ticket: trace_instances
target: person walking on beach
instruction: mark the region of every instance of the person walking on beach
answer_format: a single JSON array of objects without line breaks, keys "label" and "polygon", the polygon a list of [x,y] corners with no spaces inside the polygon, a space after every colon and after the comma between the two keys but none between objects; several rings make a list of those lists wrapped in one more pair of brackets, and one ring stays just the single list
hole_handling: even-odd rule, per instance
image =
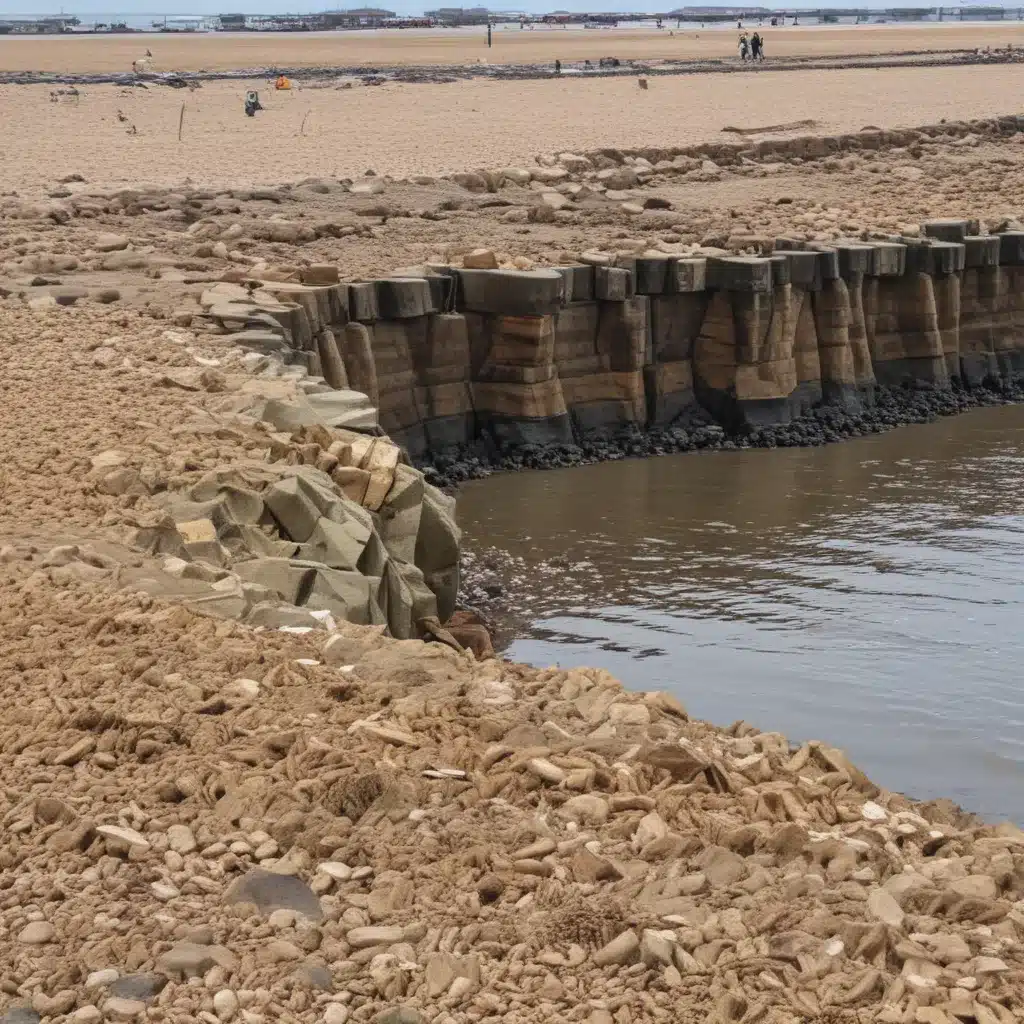
[{"label": "person walking on beach", "polygon": [[754,62],[763,60],[763,41],[759,33],[755,32],[752,37],[751,42],[751,58]]},{"label": "person walking on beach", "polygon": [[748,57],[748,38],[745,32],[742,32],[739,38],[739,54],[741,61],[747,61]]}]

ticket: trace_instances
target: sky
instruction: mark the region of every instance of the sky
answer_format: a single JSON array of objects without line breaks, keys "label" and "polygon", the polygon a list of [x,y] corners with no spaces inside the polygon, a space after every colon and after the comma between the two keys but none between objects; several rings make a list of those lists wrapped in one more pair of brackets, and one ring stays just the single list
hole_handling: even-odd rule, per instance
[{"label": "sky", "polygon": [[[350,2],[304,3],[300,0],[0,0],[0,18],[6,15],[48,15],[62,12],[83,16],[119,14],[138,16],[179,15],[189,14],[206,15],[230,11],[243,11],[248,14],[275,13],[304,13],[349,7],[380,5],[401,14],[419,14],[425,9],[440,6],[475,6],[474,0],[432,0],[354,0]],[[494,0],[483,4],[494,10],[522,10],[540,14],[555,9],[595,12],[623,11],[652,12],[669,10],[684,3],[699,3],[701,0],[507,0]],[[854,0],[859,7],[877,8],[902,4],[909,6],[929,6],[926,0]],[[819,7],[821,0],[806,0],[794,3],[790,0],[785,7]],[[771,6],[771,0],[755,0],[751,5]],[[727,2],[715,5],[734,6]],[[844,0],[833,0],[837,5]]]}]

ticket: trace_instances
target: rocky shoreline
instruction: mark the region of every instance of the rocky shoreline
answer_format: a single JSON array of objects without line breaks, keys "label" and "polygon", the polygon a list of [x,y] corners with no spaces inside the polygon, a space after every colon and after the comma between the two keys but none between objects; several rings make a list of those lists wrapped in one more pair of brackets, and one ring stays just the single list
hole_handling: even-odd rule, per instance
[{"label": "rocky shoreline", "polygon": [[1017,380],[1000,382],[992,381],[982,387],[944,392],[925,387],[879,388],[871,404],[855,414],[834,406],[821,406],[787,424],[764,426],[732,433],[715,424],[707,423],[641,432],[633,430],[579,444],[526,446],[499,451],[486,444],[449,452],[416,463],[430,483],[456,493],[458,484],[500,472],[555,469],[626,458],[644,458],[682,452],[725,451],[748,448],[815,447],[888,431],[901,426],[926,423],[979,408],[1024,402],[1024,382]]}]

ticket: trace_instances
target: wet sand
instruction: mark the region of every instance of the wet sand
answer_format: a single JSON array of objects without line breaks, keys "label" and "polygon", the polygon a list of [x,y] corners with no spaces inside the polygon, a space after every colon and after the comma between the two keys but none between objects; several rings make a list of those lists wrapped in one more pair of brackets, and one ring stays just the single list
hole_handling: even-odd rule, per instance
[{"label": "wet sand", "polygon": [[[501,27],[494,34],[494,45],[487,49],[484,30],[451,31],[447,30],[319,33],[179,34],[26,38],[0,37],[0,71],[105,72],[130,70],[131,62],[151,48],[156,71],[314,66],[497,63],[569,62],[611,56],[629,60],[736,58],[736,29],[732,25],[705,29],[649,28],[606,30]],[[991,23],[764,28],[768,57],[814,57],[1018,46],[1024,44],[1024,22]]]},{"label": "wet sand", "polygon": [[[652,81],[648,92],[640,92],[632,79],[497,82],[471,81],[432,85],[388,85],[356,89],[308,88],[277,94],[264,82],[209,82],[194,93],[154,87],[144,91],[107,86],[83,87],[80,97],[53,102],[45,86],[0,86],[0,121],[13,145],[0,148],[0,172],[6,188],[28,189],[70,173],[82,173],[91,184],[178,185],[189,179],[198,185],[272,184],[314,176],[355,177],[372,168],[379,175],[407,176],[530,163],[538,153],[588,150],[597,147],[684,146],[714,140],[736,142],[736,136],[721,133],[727,125],[748,128],[812,118],[817,126],[798,135],[856,131],[869,124],[892,127],[996,116],[1016,109],[1012,96],[1024,93],[1024,65],[989,67],[783,72],[764,76],[732,75],[671,76]],[[243,116],[242,97],[249,86],[259,88],[265,109],[252,119]],[[177,139],[182,103],[185,107],[182,141]]]}]

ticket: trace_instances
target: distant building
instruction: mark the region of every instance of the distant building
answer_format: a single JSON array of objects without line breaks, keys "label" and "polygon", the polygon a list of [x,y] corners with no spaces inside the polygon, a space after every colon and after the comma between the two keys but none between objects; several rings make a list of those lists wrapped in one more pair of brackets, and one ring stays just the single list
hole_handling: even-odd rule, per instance
[{"label": "distant building", "polygon": [[380,27],[386,22],[397,17],[396,12],[374,8],[359,8],[355,9],[324,12],[325,16],[330,23],[339,27],[354,27],[367,28]]},{"label": "distant building", "polygon": [[425,12],[426,17],[437,23],[444,25],[477,25],[486,24],[491,18],[491,12],[485,7],[464,8],[460,7],[445,7]]}]

